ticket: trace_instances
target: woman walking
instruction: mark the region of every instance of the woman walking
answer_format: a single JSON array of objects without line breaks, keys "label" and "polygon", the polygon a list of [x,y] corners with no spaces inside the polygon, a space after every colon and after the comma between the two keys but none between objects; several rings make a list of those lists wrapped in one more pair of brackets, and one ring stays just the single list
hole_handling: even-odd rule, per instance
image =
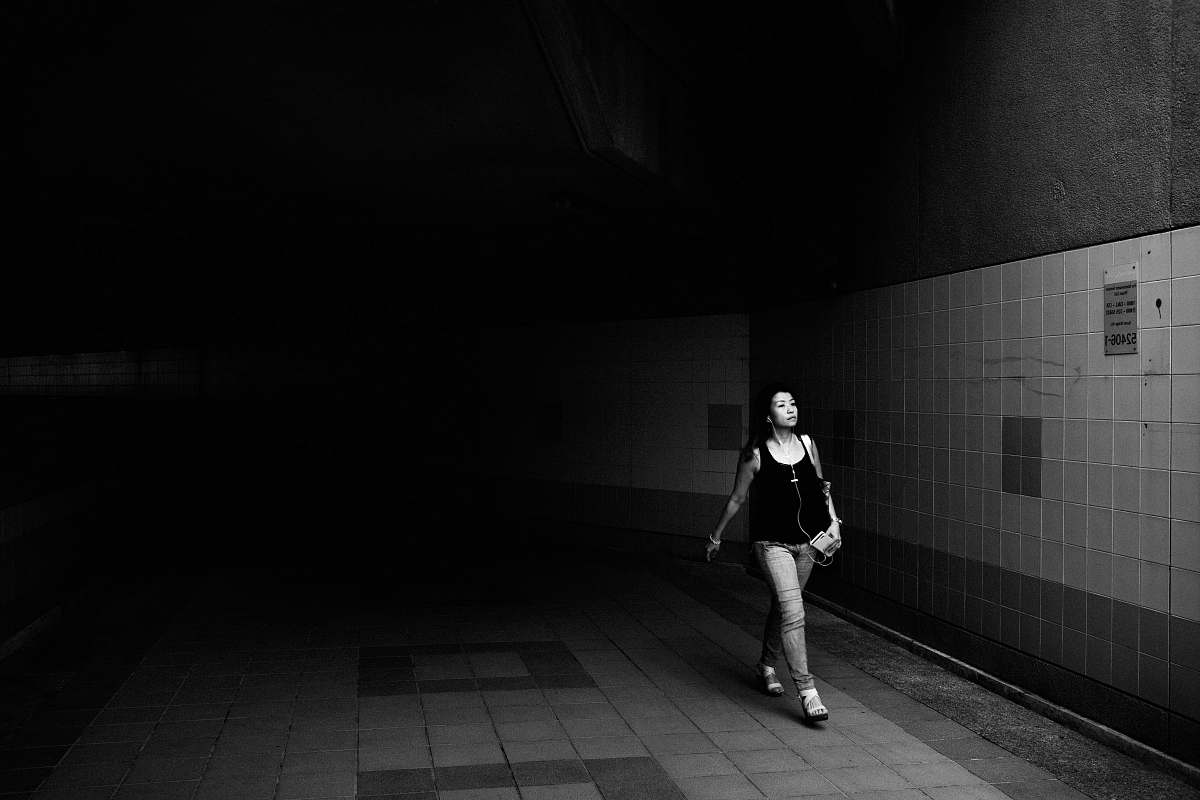
[{"label": "woman walking", "polygon": [[823,480],[816,446],[808,436],[794,433],[798,417],[794,394],[783,384],[768,385],[751,409],[750,436],[741,453],[733,491],[706,546],[706,557],[711,560],[719,548],[723,531],[749,497],[751,501],[751,549],[773,593],[765,628],[759,670],[766,692],[781,696],[784,690],[773,669],[782,648],[791,677],[798,691],[805,721],[828,720],[828,711],[822,703],[807,665],[802,592],[816,560],[824,557],[809,544],[812,539],[825,530],[840,542],[840,526],[829,490],[829,483]]}]

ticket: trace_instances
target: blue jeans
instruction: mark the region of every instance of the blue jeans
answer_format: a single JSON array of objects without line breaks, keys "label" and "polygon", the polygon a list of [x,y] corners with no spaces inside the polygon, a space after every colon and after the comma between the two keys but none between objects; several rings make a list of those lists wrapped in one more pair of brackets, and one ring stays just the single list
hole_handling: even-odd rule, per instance
[{"label": "blue jeans", "polygon": [[771,542],[755,542],[753,545],[758,562],[772,590],[771,604],[765,627],[760,666],[774,667],[782,648],[793,681],[798,691],[815,688],[813,678],[808,669],[804,625],[805,615],[802,597],[802,591],[812,571],[813,562],[809,557],[809,544],[790,545]]}]

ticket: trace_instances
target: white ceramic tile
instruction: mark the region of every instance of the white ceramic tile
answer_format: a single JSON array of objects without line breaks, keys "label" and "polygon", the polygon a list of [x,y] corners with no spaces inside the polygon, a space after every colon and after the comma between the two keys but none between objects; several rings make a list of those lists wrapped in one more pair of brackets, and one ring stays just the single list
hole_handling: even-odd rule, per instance
[{"label": "white ceramic tile", "polygon": [[1049,295],[1064,292],[1065,283],[1065,253],[1057,253],[1041,257],[1042,277],[1042,294]]},{"label": "white ceramic tile", "polygon": [[1087,383],[1087,415],[1089,419],[1112,419],[1113,412],[1114,378],[1107,376],[1089,376]]},{"label": "white ceramic tile", "polygon": [[1064,290],[1070,292],[1084,290],[1088,287],[1088,257],[1087,248],[1065,252],[1065,277]]},{"label": "white ceramic tile", "polygon": [[1087,333],[1087,374],[1094,375],[1109,375],[1116,374],[1116,362],[1113,356],[1104,354],[1104,333]]},{"label": "white ceramic tile", "polygon": [[1193,324],[1200,324],[1200,275],[1182,278],[1171,280],[1172,313],[1172,321],[1174,325]]},{"label": "white ceramic tile", "polygon": [[1170,326],[1172,322],[1172,280],[1160,280],[1149,282],[1139,282],[1138,287],[1138,324],[1139,330],[1143,329]]},{"label": "white ceramic tile", "polygon": [[1021,324],[1022,320],[1021,303],[1018,299],[1013,301],[1007,301],[1001,304],[1002,326],[1002,338],[1007,339],[1013,339],[1021,337]]},{"label": "white ceramic tile", "polygon": [[1200,425],[1188,423],[1176,423],[1171,425],[1170,435],[1171,451],[1171,469],[1200,472]]},{"label": "white ceramic tile", "polygon": [[1194,226],[1181,229],[1172,232],[1171,254],[1172,262],[1172,277],[1179,277],[1200,274],[1200,226]]},{"label": "white ceramic tile", "polygon": [[1020,336],[1025,337],[1039,337],[1043,334],[1042,313],[1042,300],[1039,296],[1021,301],[1021,307]]},{"label": "white ceramic tile", "polygon": [[1085,333],[1088,329],[1088,292],[1072,292],[1064,295],[1064,332],[1069,334],[1074,333]]},{"label": "white ceramic tile", "polygon": [[1042,259],[1038,257],[1021,261],[1021,298],[1027,298],[1040,297],[1043,293]]},{"label": "white ceramic tile", "polygon": [[1171,484],[1169,471],[1149,469],[1142,469],[1140,476],[1140,510],[1144,513],[1160,517],[1170,517]]},{"label": "white ceramic tile", "polygon": [[1169,232],[1142,237],[1134,241],[1135,246],[1132,259],[1138,261],[1138,268],[1139,280],[1156,280],[1170,277],[1171,263],[1171,237]]},{"label": "white ceramic tile", "polygon": [[1140,427],[1140,465],[1144,468],[1169,469],[1172,449],[1172,425],[1168,422],[1141,422]]},{"label": "white ceramic tile", "polygon": [[1043,298],[1041,307],[1042,313],[1041,334],[1046,336],[1062,334],[1065,330],[1065,295],[1056,294]]},{"label": "white ceramic tile", "polygon": [[1065,366],[1064,371],[1067,379],[1088,375],[1089,334],[1083,333],[1077,334],[1070,334],[1064,337]]},{"label": "white ceramic tile", "polygon": [[999,340],[1003,338],[1003,317],[1001,303],[991,303],[981,306],[983,339],[987,341]]},{"label": "white ceramic tile", "polygon": [[1140,371],[1144,374],[1157,374],[1162,375],[1171,373],[1171,349],[1172,329],[1165,327],[1138,330],[1138,354]]},{"label": "white ceramic tile", "polygon": [[1194,522],[1179,520],[1173,520],[1171,526],[1171,549],[1170,562],[1173,567],[1178,567],[1200,572],[1200,525]]},{"label": "white ceramic tile", "polygon": [[1104,270],[1114,265],[1115,249],[1113,243],[1106,243],[1088,248],[1089,289],[1102,287]]},{"label": "white ceramic tile", "polygon": [[1113,447],[1113,422],[1103,420],[1088,420],[1087,425],[1087,458],[1088,462],[1112,463]]},{"label": "white ceramic tile", "polygon": [[1141,415],[1143,421],[1171,422],[1171,411],[1172,377],[1168,375],[1145,375],[1142,384]]},{"label": "white ceramic tile", "polygon": [[1140,420],[1140,391],[1142,379],[1134,376],[1119,376],[1114,378],[1114,419],[1121,420]]},{"label": "white ceramic tile", "polygon": [[1200,473],[1173,471],[1171,475],[1171,517],[1200,523]]},{"label": "white ceramic tile", "polygon": [[1200,621],[1200,572],[1178,568],[1170,568],[1170,614],[1195,621]]},{"label": "white ceramic tile", "polygon": [[1127,421],[1123,422],[1115,422],[1113,426],[1113,464],[1136,467],[1140,465],[1140,456],[1142,432],[1142,423],[1135,421]]},{"label": "white ceramic tile", "polygon": [[1001,299],[1006,301],[1011,300],[1019,300],[1021,297],[1021,266],[1022,262],[1010,262],[1005,264],[1001,265],[1001,272],[1002,290]]},{"label": "white ceramic tile", "polygon": [[1150,561],[1160,564],[1168,564],[1170,559],[1170,531],[1171,523],[1169,519],[1163,517],[1142,513],[1139,517],[1140,539],[1140,556],[1143,560]]},{"label": "white ceramic tile", "polygon": [[1200,374],[1190,374],[1184,375],[1176,374],[1171,379],[1172,384],[1171,405],[1171,421],[1200,423]]},{"label": "white ceramic tile", "polygon": [[[1200,325],[1190,325],[1182,326],[1178,325],[1172,328],[1171,357],[1171,371],[1176,374],[1195,373],[1200,373]],[[1196,402],[1200,402],[1200,398],[1195,398]]]},{"label": "white ceramic tile", "polygon": [[1142,581],[1140,604],[1149,609],[1166,613],[1170,610],[1170,568],[1164,565],[1144,560],[1141,565]]},{"label": "white ceramic tile", "polygon": [[1044,336],[1042,340],[1042,375],[1048,377],[1059,377],[1065,375],[1065,341],[1063,336],[1056,335],[1054,336]]},{"label": "white ceramic tile", "polygon": [[1104,294],[1103,289],[1093,289],[1088,292],[1088,331],[1092,333],[1100,333],[1104,331]]}]

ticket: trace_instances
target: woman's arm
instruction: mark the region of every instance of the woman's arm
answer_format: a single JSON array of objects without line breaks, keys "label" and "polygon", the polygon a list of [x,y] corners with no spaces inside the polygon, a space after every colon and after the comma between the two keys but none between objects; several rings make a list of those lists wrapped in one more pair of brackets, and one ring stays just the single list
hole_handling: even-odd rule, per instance
[{"label": "woman's arm", "polygon": [[748,461],[739,462],[734,488],[725,506],[706,547],[706,554],[707,560],[711,560],[719,547],[723,531],[727,525],[736,515],[747,499],[750,486],[753,480],[759,465],[757,450],[754,457]]},{"label": "woman's arm", "polygon": [[823,491],[826,497],[827,507],[829,513],[832,521],[831,527],[834,533],[840,535],[840,527],[839,518],[833,503],[830,487],[831,485],[829,481],[824,480],[819,453],[815,442],[812,438],[805,435],[809,445],[814,467],[819,477],[821,477],[823,484]]}]

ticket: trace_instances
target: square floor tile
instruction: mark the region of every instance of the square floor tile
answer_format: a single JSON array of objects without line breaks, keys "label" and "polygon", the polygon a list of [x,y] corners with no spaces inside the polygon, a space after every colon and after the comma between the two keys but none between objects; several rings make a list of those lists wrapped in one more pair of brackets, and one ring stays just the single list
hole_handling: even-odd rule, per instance
[{"label": "square floor tile", "polygon": [[781,740],[771,732],[764,729],[757,731],[715,732],[708,734],[708,736],[718,748],[726,752],[741,750],[772,750],[779,749]]},{"label": "square floor tile", "polygon": [[585,765],[602,795],[609,800],[670,800],[683,797],[677,785],[656,761],[649,757],[617,757],[585,760]]},{"label": "square floor tile", "polygon": [[643,743],[651,753],[657,755],[718,752],[718,748],[707,735],[700,733],[684,733],[682,734],[661,734],[649,735],[640,737]]},{"label": "square floor tile", "polygon": [[588,759],[605,759],[644,756],[648,756],[648,752],[637,737],[629,736],[617,736],[574,740],[574,745],[581,758]]},{"label": "square floor tile", "polygon": [[800,750],[805,761],[820,770],[862,766],[878,766],[881,762],[871,753],[863,747],[858,745],[842,745],[844,746],[804,748]]},{"label": "square floor tile", "polygon": [[521,794],[523,800],[603,800],[595,784],[589,782],[573,784],[522,787]]},{"label": "square floor tile", "polygon": [[319,798],[349,797],[354,795],[357,777],[355,773],[335,775],[301,774],[282,775],[279,780],[277,792],[277,800],[307,800]]},{"label": "square floor tile", "polygon": [[358,752],[358,768],[362,771],[374,771],[431,768],[433,764],[431,750],[423,745],[414,747],[379,745],[360,748]]},{"label": "square floor tile", "polygon": [[760,800],[763,796],[759,789],[746,777],[739,774],[731,775],[709,776],[677,779],[676,782],[687,800]]},{"label": "square floor tile", "polygon": [[555,760],[519,762],[512,765],[512,770],[518,784],[523,787],[553,784],[574,784],[590,782],[590,776],[580,759],[558,759]]},{"label": "square floor tile", "polygon": [[503,763],[505,759],[499,743],[461,745],[440,745],[431,747],[435,767],[443,767],[477,765]]},{"label": "square floor tile", "polygon": [[490,722],[478,724],[435,725],[427,729],[431,746],[484,744],[497,741],[497,733]]},{"label": "square floor tile", "polygon": [[777,750],[752,751],[734,751],[729,753],[730,760],[743,772],[747,774],[773,772],[793,772],[813,768],[810,764],[804,759],[790,750],[784,749]]},{"label": "square floor tile", "polygon": [[959,762],[967,769],[989,783],[996,783],[1012,781],[1032,781],[1053,779],[1053,776],[1041,769],[1021,759],[1014,757],[976,759]]},{"label": "square floor tile", "polygon": [[809,769],[798,771],[755,773],[748,776],[750,781],[768,798],[805,796],[835,793],[837,789],[830,781],[816,770]]},{"label": "square floor tile", "polygon": [[432,791],[435,787],[433,769],[403,769],[399,770],[364,771],[358,773],[357,793],[359,797],[399,794],[421,791]]},{"label": "square floor tile", "polygon": [[918,788],[975,785],[986,783],[983,779],[956,762],[947,760],[933,763],[909,764],[896,764],[891,767],[911,785]]},{"label": "square floor tile", "polygon": [[277,779],[274,775],[255,778],[248,777],[234,778],[211,777],[206,775],[201,782],[194,800],[271,800],[275,793]]},{"label": "square floor tile", "polygon": [[508,765],[502,763],[459,766],[436,767],[436,779],[438,790],[491,788],[500,787],[510,787],[514,785],[514,779]]},{"label": "square floor tile", "polygon": [[540,720],[527,722],[497,723],[495,727],[500,739],[505,742],[514,741],[532,741],[558,739],[566,738],[567,734],[557,721],[551,720]]},{"label": "square floor tile", "polygon": [[657,755],[657,760],[671,776],[677,778],[735,774],[739,771],[737,766],[723,753],[704,753],[697,754]]},{"label": "square floor tile", "polygon": [[[441,800],[519,800],[520,796],[516,788],[508,787],[491,787],[487,788],[444,790],[437,793]],[[409,800],[408,796],[396,800]]]},{"label": "square floor tile", "polygon": [[164,782],[133,784],[123,784],[113,797],[113,800],[190,800],[196,791],[200,781],[186,781],[184,782]]},{"label": "square floor tile", "polygon": [[879,766],[860,766],[821,770],[821,774],[839,789],[849,794],[851,793],[878,790],[898,790],[912,787],[907,781],[891,768],[879,764]]},{"label": "square floor tile", "polygon": [[569,760],[578,758],[576,750],[567,739],[525,742],[507,741],[503,742],[503,748],[509,761],[514,764],[521,762],[535,761]]},{"label": "square floor tile", "polygon": [[134,783],[199,780],[209,761],[205,758],[163,758],[145,757],[135,761],[128,775],[125,779],[126,783]]}]

